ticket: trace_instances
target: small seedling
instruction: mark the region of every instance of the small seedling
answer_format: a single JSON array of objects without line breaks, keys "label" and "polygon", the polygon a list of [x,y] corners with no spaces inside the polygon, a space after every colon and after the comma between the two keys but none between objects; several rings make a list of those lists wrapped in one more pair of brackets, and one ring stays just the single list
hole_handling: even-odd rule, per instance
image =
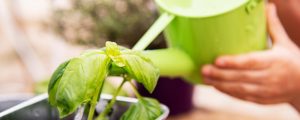
[{"label": "small seedling", "polygon": [[89,106],[88,120],[92,120],[94,117],[94,113],[96,105],[102,92],[104,82],[108,76],[119,76],[124,78],[122,82],[113,95],[112,99],[96,119],[97,120],[103,120],[107,119],[107,115],[110,111],[116,101],[116,98],[125,82],[129,83],[133,88],[134,92],[138,99],[137,103],[131,105],[127,111],[121,116],[120,120],[153,120],[159,117],[162,113],[160,103],[155,99],[143,97],[139,94],[132,81],[135,80],[140,83],[151,93],[155,89],[159,75],[159,70],[153,64],[151,60],[142,55],[142,53],[138,51],[134,51],[120,46],[113,42],[107,42],[105,48],[97,50],[90,50],[83,53],[79,56],[71,59],[61,64],[52,75],[48,89],[49,99],[50,105],[57,107],[61,118],[63,118],[73,113],[82,106]]}]

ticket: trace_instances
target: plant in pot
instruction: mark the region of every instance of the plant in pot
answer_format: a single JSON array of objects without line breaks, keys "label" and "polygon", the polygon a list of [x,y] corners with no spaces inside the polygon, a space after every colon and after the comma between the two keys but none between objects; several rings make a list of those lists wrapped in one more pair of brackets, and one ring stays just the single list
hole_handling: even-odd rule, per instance
[{"label": "plant in pot", "polygon": [[61,64],[54,73],[50,81],[48,89],[49,99],[50,104],[58,108],[59,113],[62,118],[71,114],[81,107],[89,107],[88,114],[88,120],[93,120],[95,108],[99,100],[99,97],[102,91],[103,85],[106,77],[110,75],[119,76],[123,77],[123,81],[116,91],[112,99],[96,119],[97,120],[103,120],[107,119],[107,115],[116,101],[116,97],[120,91],[125,82],[130,83],[134,89],[134,92],[138,99],[137,103],[131,105],[129,109],[119,118],[123,120],[142,119],[153,120],[158,118],[162,113],[161,107],[158,101],[154,99],[141,96],[137,91],[131,80],[134,79],[138,82],[144,85],[149,92],[152,92],[156,86],[159,75],[159,70],[152,64],[151,60],[147,58],[137,51],[130,50],[119,46],[115,43],[111,42],[107,42],[105,48],[98,50],[92,50],[84,52],[79,56],[71,59]]}]

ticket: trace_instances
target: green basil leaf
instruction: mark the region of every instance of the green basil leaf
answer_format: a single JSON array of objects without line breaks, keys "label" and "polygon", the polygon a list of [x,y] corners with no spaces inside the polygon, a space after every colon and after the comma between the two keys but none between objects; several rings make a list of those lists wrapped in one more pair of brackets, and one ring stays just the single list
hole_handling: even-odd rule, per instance
[{"label": "green basil leaf", "polygon": [[125,61],[126,66],[125,67],[124,69],[127,71],[130,76],[134,78],[137,82],[142,83],[149,92],[152,93],[156,86],[159,76],[159,69],[154,66],[150,59],[149,59],[142,55],[138,52],[130,51],[124,51],[121,56]]},{"label": "green basil leaf", "polygon": [[134,104],[132,104],[128,110],[121,116],[121,120],[154,120],[158,118],[162,113],[162,111],[159,102],[157,100],[150,98],[140,98],[138,102]]},{"label": "green basil leaf", "polygon": [[59,111],[61,117],[67,116],[75,111],[81,104],[89,102],[92,98],[94,94],[97,87],[102,85],[105,79],[108,74],[109,64],[110,66],[110,61],[109,57],[105,54],[98,51],[91,51],[81,55],[80,57],[74,58],[70,61],[66,68],[58,86],[55,95],[56,105]]},{"label": "green basil leaf", "polygon": [[124,67],[125,65],[125,63],[121,56],[120,56],[121,54],[119,46],[114,42],[108,42],[110,41],[106,42],[106,53],[113,61],[118,67]]},{"label": "green basil leaf", "polygon": [[51,105],[56,105],[56,100],[55,102],[56,94],[55,96],[57,89],[57,87],[60,81],[62,76],[64,73],[65,69],[69,62],[70,61],[67,61],[63,63],[59,65],[59,66],[55,71],[52,76],[49,83],[48,87],[49,101]]}]

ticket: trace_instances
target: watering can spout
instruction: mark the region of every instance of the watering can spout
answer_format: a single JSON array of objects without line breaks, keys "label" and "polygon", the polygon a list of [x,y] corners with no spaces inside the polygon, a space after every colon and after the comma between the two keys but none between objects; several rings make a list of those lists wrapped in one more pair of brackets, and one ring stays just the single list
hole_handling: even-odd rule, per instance
[{"label": "watering can spout", "polygon": [[144,55],[149,58],[151,59],[155,66],[159,68],[160,72],[160,75],[164,76],[173,77],[186,77],[190,76],[193,71],[194,71],[196,66],[190,56],[181,50],[176,48],[169,48],[165,49],[151,50],[144,51]]}]

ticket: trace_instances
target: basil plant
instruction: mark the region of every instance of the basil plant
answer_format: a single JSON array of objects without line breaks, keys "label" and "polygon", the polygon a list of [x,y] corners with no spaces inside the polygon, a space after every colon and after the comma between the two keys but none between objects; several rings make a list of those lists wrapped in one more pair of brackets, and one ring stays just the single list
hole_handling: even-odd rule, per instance
[{"label": "basil plant", "polygon": [[159,70],[153,64],[151,60],[142,55],[140,51],[135,51],[119,46],[113,42],[106,42],[106,47],[98,50],[90,50],[83,53],[79,56],[71,59],[63,63],[56,69],[51,78],[48,89],[49,99],[50,104],[58,109],[61,119],[75,112],[80,106],[89,106],[88,120],[92,120],[94,116],[95,107],[98,102],[103,86],[107,76],[111,75],[123,77],[123,81],[114,94],[112,99],[101,114],[95,119],[100,120],[107,119],[107,115],[110,111],[122,86],[123,86],[125,82],[129,82],[132,86],[138,99],[137,103],[131,105],[129,109],[121,116],[121,120],[134,120],[132,119],[141,120],[153,120],[162,114],[159,102],[156,99],[141,97],[132,83],[133,79],[142,84],[149,92],[153,92],[156,86],[159,75]]}]

